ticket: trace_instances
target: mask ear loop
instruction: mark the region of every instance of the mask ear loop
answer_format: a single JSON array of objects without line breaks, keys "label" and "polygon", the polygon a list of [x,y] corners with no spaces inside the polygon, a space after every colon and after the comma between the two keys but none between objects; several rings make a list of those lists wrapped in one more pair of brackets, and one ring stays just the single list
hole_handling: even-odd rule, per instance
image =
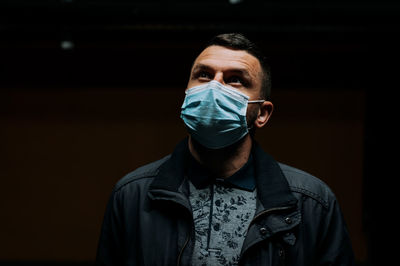
[{"label": "mask ear loop", "polygon": [[248,101],[248,103],[262,103],[266,101],[267,100],[251,100],[253,101]]}]

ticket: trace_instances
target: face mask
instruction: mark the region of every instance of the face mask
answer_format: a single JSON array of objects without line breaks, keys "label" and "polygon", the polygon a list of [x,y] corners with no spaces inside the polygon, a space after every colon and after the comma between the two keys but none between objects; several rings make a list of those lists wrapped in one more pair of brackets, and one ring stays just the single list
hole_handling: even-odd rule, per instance
[{"label": "face mask", "polygon": [[246,118],[247,107],[248,103],[261,103],[265,100],[248,101],[249,97],[242,93],[231,88],[227,87],[216,81],[212,81],[205,84],[191,88],[186,91],[186,96],[183,104],[181,108],[181,117],[186,125],[190,134],[194,139],[207,148],[218,149],[226,147],[235,143],[248,134],[248,130]]}]

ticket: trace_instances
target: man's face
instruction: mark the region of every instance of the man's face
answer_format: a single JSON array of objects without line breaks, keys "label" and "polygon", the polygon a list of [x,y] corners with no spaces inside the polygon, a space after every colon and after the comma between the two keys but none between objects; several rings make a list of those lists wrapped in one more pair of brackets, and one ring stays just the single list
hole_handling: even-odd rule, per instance
[{"label": "man's face", "polygon": [[219,46],[212,45],[202,51],[195,61],[192,68],[190,78],[186,89],[215,80],[226,86],[239,91],[250,97],[249,100],[255,100],[260,99],[262,80],[262,71],[261,66],[257,58],[243,50],[235,50]]},{"label": "man's face", "polygon": [[[235,50],[220,46],[213,45],[208,47],[202,51],[195,61],[192,68],[189,81],[187,87],[187,89],[215,80],[226,86],[239,91],[249,96],[249,100],[256,100],[260,99],[262,83],[262,68],[257,58],[243,50]],[[250,127],[252,125],[258,112],[258,108],[257,104],[248,104],[247,119]]]}]

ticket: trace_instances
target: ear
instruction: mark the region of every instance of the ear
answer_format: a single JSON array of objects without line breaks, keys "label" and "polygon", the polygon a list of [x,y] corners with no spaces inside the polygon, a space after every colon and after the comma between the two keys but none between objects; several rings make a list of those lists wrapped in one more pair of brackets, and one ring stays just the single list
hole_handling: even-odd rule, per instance
[{"label": "ear", "polygon": [[274,107],[271,101],[266,101],[261,104],[260,103],[260,107],[257,118],[255,121],[254,125],[258,128],[262,128],[267,123],[269,119],[272,114]]}]

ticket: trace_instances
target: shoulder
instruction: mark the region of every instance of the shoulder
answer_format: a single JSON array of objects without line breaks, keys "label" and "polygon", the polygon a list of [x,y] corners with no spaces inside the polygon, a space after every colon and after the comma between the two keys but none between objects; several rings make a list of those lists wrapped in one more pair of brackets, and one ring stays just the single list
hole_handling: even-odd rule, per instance
[{"label": "shoulder", "polygon": [[306,172],[296,168],[287,165],[282,163],[278,163],[281,169],[288,182],[291,191],[313,199],[321,204],[326,208],[329,208],[329,206],[332,201],[337,201],[334,194],[327,184],[318,178]]},{"label": "shoulder", "polygon": [[153,179],[158,174],[160,166],[168,160],[171,156],[172,155],[168,155],[163,158],[159,160],[153,162],[142,166],[131,172],[127,174],[119,180],[116,184],[114,188],[114,192],[122,189],[127,186],[132,186],[138,185],[144,183],[150,183]]}]

